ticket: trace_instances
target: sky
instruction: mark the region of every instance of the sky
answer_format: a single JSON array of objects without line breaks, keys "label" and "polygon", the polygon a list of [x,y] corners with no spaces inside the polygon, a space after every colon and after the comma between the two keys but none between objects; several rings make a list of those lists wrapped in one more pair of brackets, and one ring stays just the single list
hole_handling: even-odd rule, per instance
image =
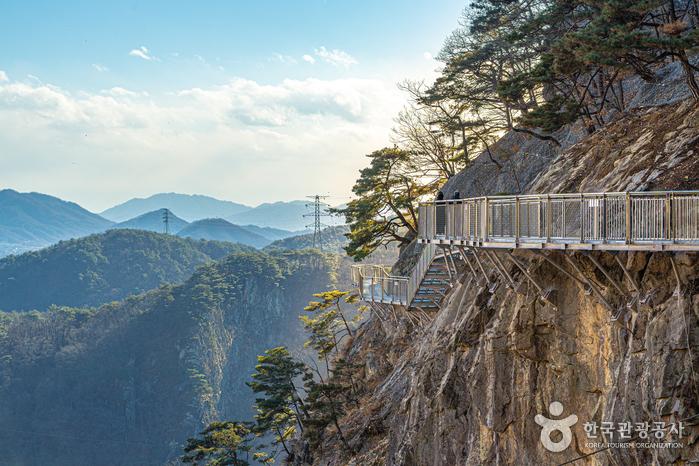
[{"label": "sky", "polygon": [[346,201],[360,169],[367,165],[366,153],[391,144],[392,121],[408,98],[395,85],[405,79],[432,81],[440,65],[434,58],[448,34],[457,27],[464,0],[344,0],[110,1],[0,1],[0,188],[42,192],[70,200],[97,212],[128,199],[163,192],[199,193],[252,205],[271,201],[300,199],[315,193],[330,195],[336,204]]}]

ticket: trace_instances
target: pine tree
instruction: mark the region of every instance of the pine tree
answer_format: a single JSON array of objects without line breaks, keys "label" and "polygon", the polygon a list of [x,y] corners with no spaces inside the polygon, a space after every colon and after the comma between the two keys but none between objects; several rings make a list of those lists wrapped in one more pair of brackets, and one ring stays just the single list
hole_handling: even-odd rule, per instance
[{"label": "pine tree", "polygon": [[256,431],[261,434],[268,432],[274,433],[274,443],[282,446],[287,454],[291,454],[287,442],[296,432],[297,426],[302,433],[305,414],[305,407],[296,387],[296,381],[301,379],[308,371],[304,364],[294,359],[285,347],[277,347],[265,351],[265,355],[260,355],[252,379],[247,385],[256,393],[263,394],[255,402],[255,409]]},{"label": "pine tree", "polygon": [[339,214],[344,215],[351,229],[347,236],[351,242],[345,249],[348,255],[359,261],[380,246],[396,242],[400,245],[407,245],[417,235],[417,203],[421,196],[433,191],[434,186],[420,184],[420,167],[415,165],[409,152],[396,148],[385,148],[367,155],[371,159],[370,166],[361,170],[359,178],[353,187],[353,192],[357,197],[348,203],[347,207],[334,211]]},{"label": "pine tree", "polygon": [[185,454],[182,458],[183,463],[202,464],[213,466],[250,466],[254,464],[271,464],[274,460],[267,454],[258,449],[264,446],[255,446],[256,437],[251,424],[235,422],[213,422],[196,438],[189,439],[184,449]]}]

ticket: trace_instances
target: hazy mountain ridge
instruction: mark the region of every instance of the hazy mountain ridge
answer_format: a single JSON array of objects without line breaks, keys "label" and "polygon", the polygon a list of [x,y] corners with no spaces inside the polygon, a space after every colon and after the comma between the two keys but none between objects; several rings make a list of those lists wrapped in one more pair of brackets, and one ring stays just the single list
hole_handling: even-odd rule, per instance
[{"label": "hazy mountain ridge", "polygon": [[238,225],[235,225],[221,218],[212,218],[195,221],[189,224],[176,234],[179,236],[200,239],[210,239],[220,241],[236,242],[258,248],[262,248],[271,242],[271,240],[263,236]]},{"label": "hazy mountain ridge", "polygon": [[38,193],[21,193],[10,189],[0,190],[0,257],[12,253],[17,253],[50,245],[58,241],[103,231],[111,226],[112,222],[86,210],[77,204],[44,194]]},{"label": "hazy mountain ridge", "polygon": [[[10,189],[0,191],[0,257],[43,248],[62,240],[82,237],[110,229],[137,229],[155,232],[164,232],[163,214],[164,208],[170,211],[169,233],[176,234],[190,225],[185,215],[181,215],[180,210],[189,215],[200,216],[209,212],[213,213],[202,220],[218,218],[221,225],[226,221],[226,227],[230,230],[226,235],[209,225],[208,231],[200,225],[196,225],[196,234],[189,230],[183,235],[215,240],[235,241],[261,248],[274,241],[297,235],[308,220],[302,217],[307,211],[304,201],[282,202],[262,205],[254,208],[201,195],[185,195],[173,193],[155,195],[145,199],[133,199],[103,212],[118,220],[117,223],[90,212],[75,203],[40,193],[19,193]],[[241,217],[233,229],[223,217],[242,210],[250,211],[250,218]],[[167,205],[177,204],[173,209]],[[288,224],[292,229],[282,228]],[[128,214],[137,214],[123,218]]]},{"label": "hazy mountain ridge", "polygon": [[105,210],[99,214],[112,221],[121,222],[126,221],[155,210],[167,208],[177,216],[188,222],[209,218],[218,217],[222,218],[246,211],[252,207],[230,201],[217,199],[209,196],[197,194],[192,195],[176,193],[159,193],[145,198],[134,198]]},{"label": "hazy mountain ridge", "polygon": [[[312,207],[308,206],[309,201],[297,200],[286,202],[282,201],[270,203],[264,203],[250,210],[226,217],[225,218],[235,224],[252,224],[260,226],[279,228],[292,231],[307,230],[310,224],[312,229],[313,218],[303,217],[312,213]],[[323,222],[332,225],[345,223],[339,217],[323,217]]]}]

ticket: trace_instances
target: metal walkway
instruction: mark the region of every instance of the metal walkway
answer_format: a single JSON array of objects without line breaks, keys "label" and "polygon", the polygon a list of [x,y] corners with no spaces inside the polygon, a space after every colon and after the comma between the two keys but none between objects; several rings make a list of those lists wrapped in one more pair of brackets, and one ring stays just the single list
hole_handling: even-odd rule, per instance
[{"label": "metal walkway", "polygon": [[484,248],[529,249],[638,250],[699,250],[699,191],[676,192],[637,192],[562,194],[484,197],[423,203],[419,207],[418,242],[450,245],[460,245]]},{"label": "metal walkway", "polygon": [[[425,246],[409,277],[391,275],[388,267],[372,265],[352,266],[352,278],[363,300],[373,303],[392,304],[408,307],[436,307],[452,286],[457,272],[457,267],[452,255],[453,248],[471,268],[465,249],[473,251],[481,248],[514,249],[591,250],[699,251],[699,191],[677,191],[673,192],[642,192],[596,193],[507,196],[493,196],[422,203],[419,208],[418,242]],[[478,255],[474,255],[478,267],[483,271]],[[442,251],[442,255],[435,255],[438,249]]]},{"label": "metal walkway", "polygon": [[366,301],[378,303],[408,306],[416,295],[435,257],[436,246],[432,244],[427,244],[423,248],[409,276],[397,276],[390,273],[390,267],[377,265],[352,265],[351,270],[351,276],[353,284],[358,287],[361,298]]}]

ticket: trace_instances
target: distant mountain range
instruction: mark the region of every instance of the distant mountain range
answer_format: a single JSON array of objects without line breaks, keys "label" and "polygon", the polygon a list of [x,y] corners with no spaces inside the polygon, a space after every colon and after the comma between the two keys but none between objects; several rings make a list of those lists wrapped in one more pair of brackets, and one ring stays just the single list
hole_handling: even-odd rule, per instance
[{"label": "distant mountain range", "polygon": [[196,221],[188,225],[177,233],[178,236],[199,239],[207,239],[221,241],[235,242],[253,246],[260,249],[273,241],[261,235],[248,230],[245,228],[231,223],[219,218],[213,218]]},{"label": "distant mountain range", "polygon": [[112,222],[100,216],[86,210],[74,203],[65,201],[55,197],[38,193],[20,193],[11,189],[0,190],[0,257],[43,247],[65,239],[84,236],[105,230],[112,226]]},{"label": "distant mountain range", "polygon": [[193,195],[174,193],[159,193],[146,198],[134,198],[116,206],[110,208],[100,213],[101,216],[115,222],[122,222],[152,211],[165,208],[171,211],[181,218],[188,222],[209,218],[225,218],[251,209],[251,207],[229,201],[221,200],[203,195]]},{"label": "distant mountain range", "polygon": [[[279,228],[295,231],[307,229],[307,225],[314,223],[312,218],[308,217],[304,218],[304,215],[312,212],[307,206],[308,202],[297,200],[298,201],[267,203],[262,204],[252,209],[229,216],[223,217],[233,223],[242,225],[249,224]],[[323,217],[322,222],[330,226],[344,224],[344,220],[334,216]]]},{"label": "distant mountain range", "polygon": [[[309,212],[306,201],[279,202],[262,204],[254,208],[205,196],[170,193],[157,194],[145,199],[133,199],[103,212],[104,217],[90,212],[76,204],[43,194],[35,193],[21,193],[9,189],[0,191],[0,257],[46,247],[62,240],[81,237],[111,229],[136,229],[164,233],[163,212],[167,209],[169,218],[169,232],[181,236],[214,240],[238,242],[260,248],[278,240],[308,232],[306,225],[311,224],[313,219],[302,217]],[[343,223],[338,217],[323,217],[323,223],[334,225]]]},{"label": "distant mountain range", "polygon": [[[304,218],[303,215],[311,213],[311,209],[307,206],[309,201],[298,200],[286,202],[263,203],[256,207],[252,207],[203,195],[193,195],[174,193],[159,193],[146,198],[135,198],[101,212],[100,215],[114,222],[124,222],[150,212],[161,209],[168,209],[178,217],[188,222],[212,218],[222,218],[234,224],[244,226],[250,225],[280,229],[290,231],[299,231],[307,229],[307,225],[313,223],[313,218]],[[337,217],[323,217],[323,223],[330,226],[345,224],[343,220]]]}]

